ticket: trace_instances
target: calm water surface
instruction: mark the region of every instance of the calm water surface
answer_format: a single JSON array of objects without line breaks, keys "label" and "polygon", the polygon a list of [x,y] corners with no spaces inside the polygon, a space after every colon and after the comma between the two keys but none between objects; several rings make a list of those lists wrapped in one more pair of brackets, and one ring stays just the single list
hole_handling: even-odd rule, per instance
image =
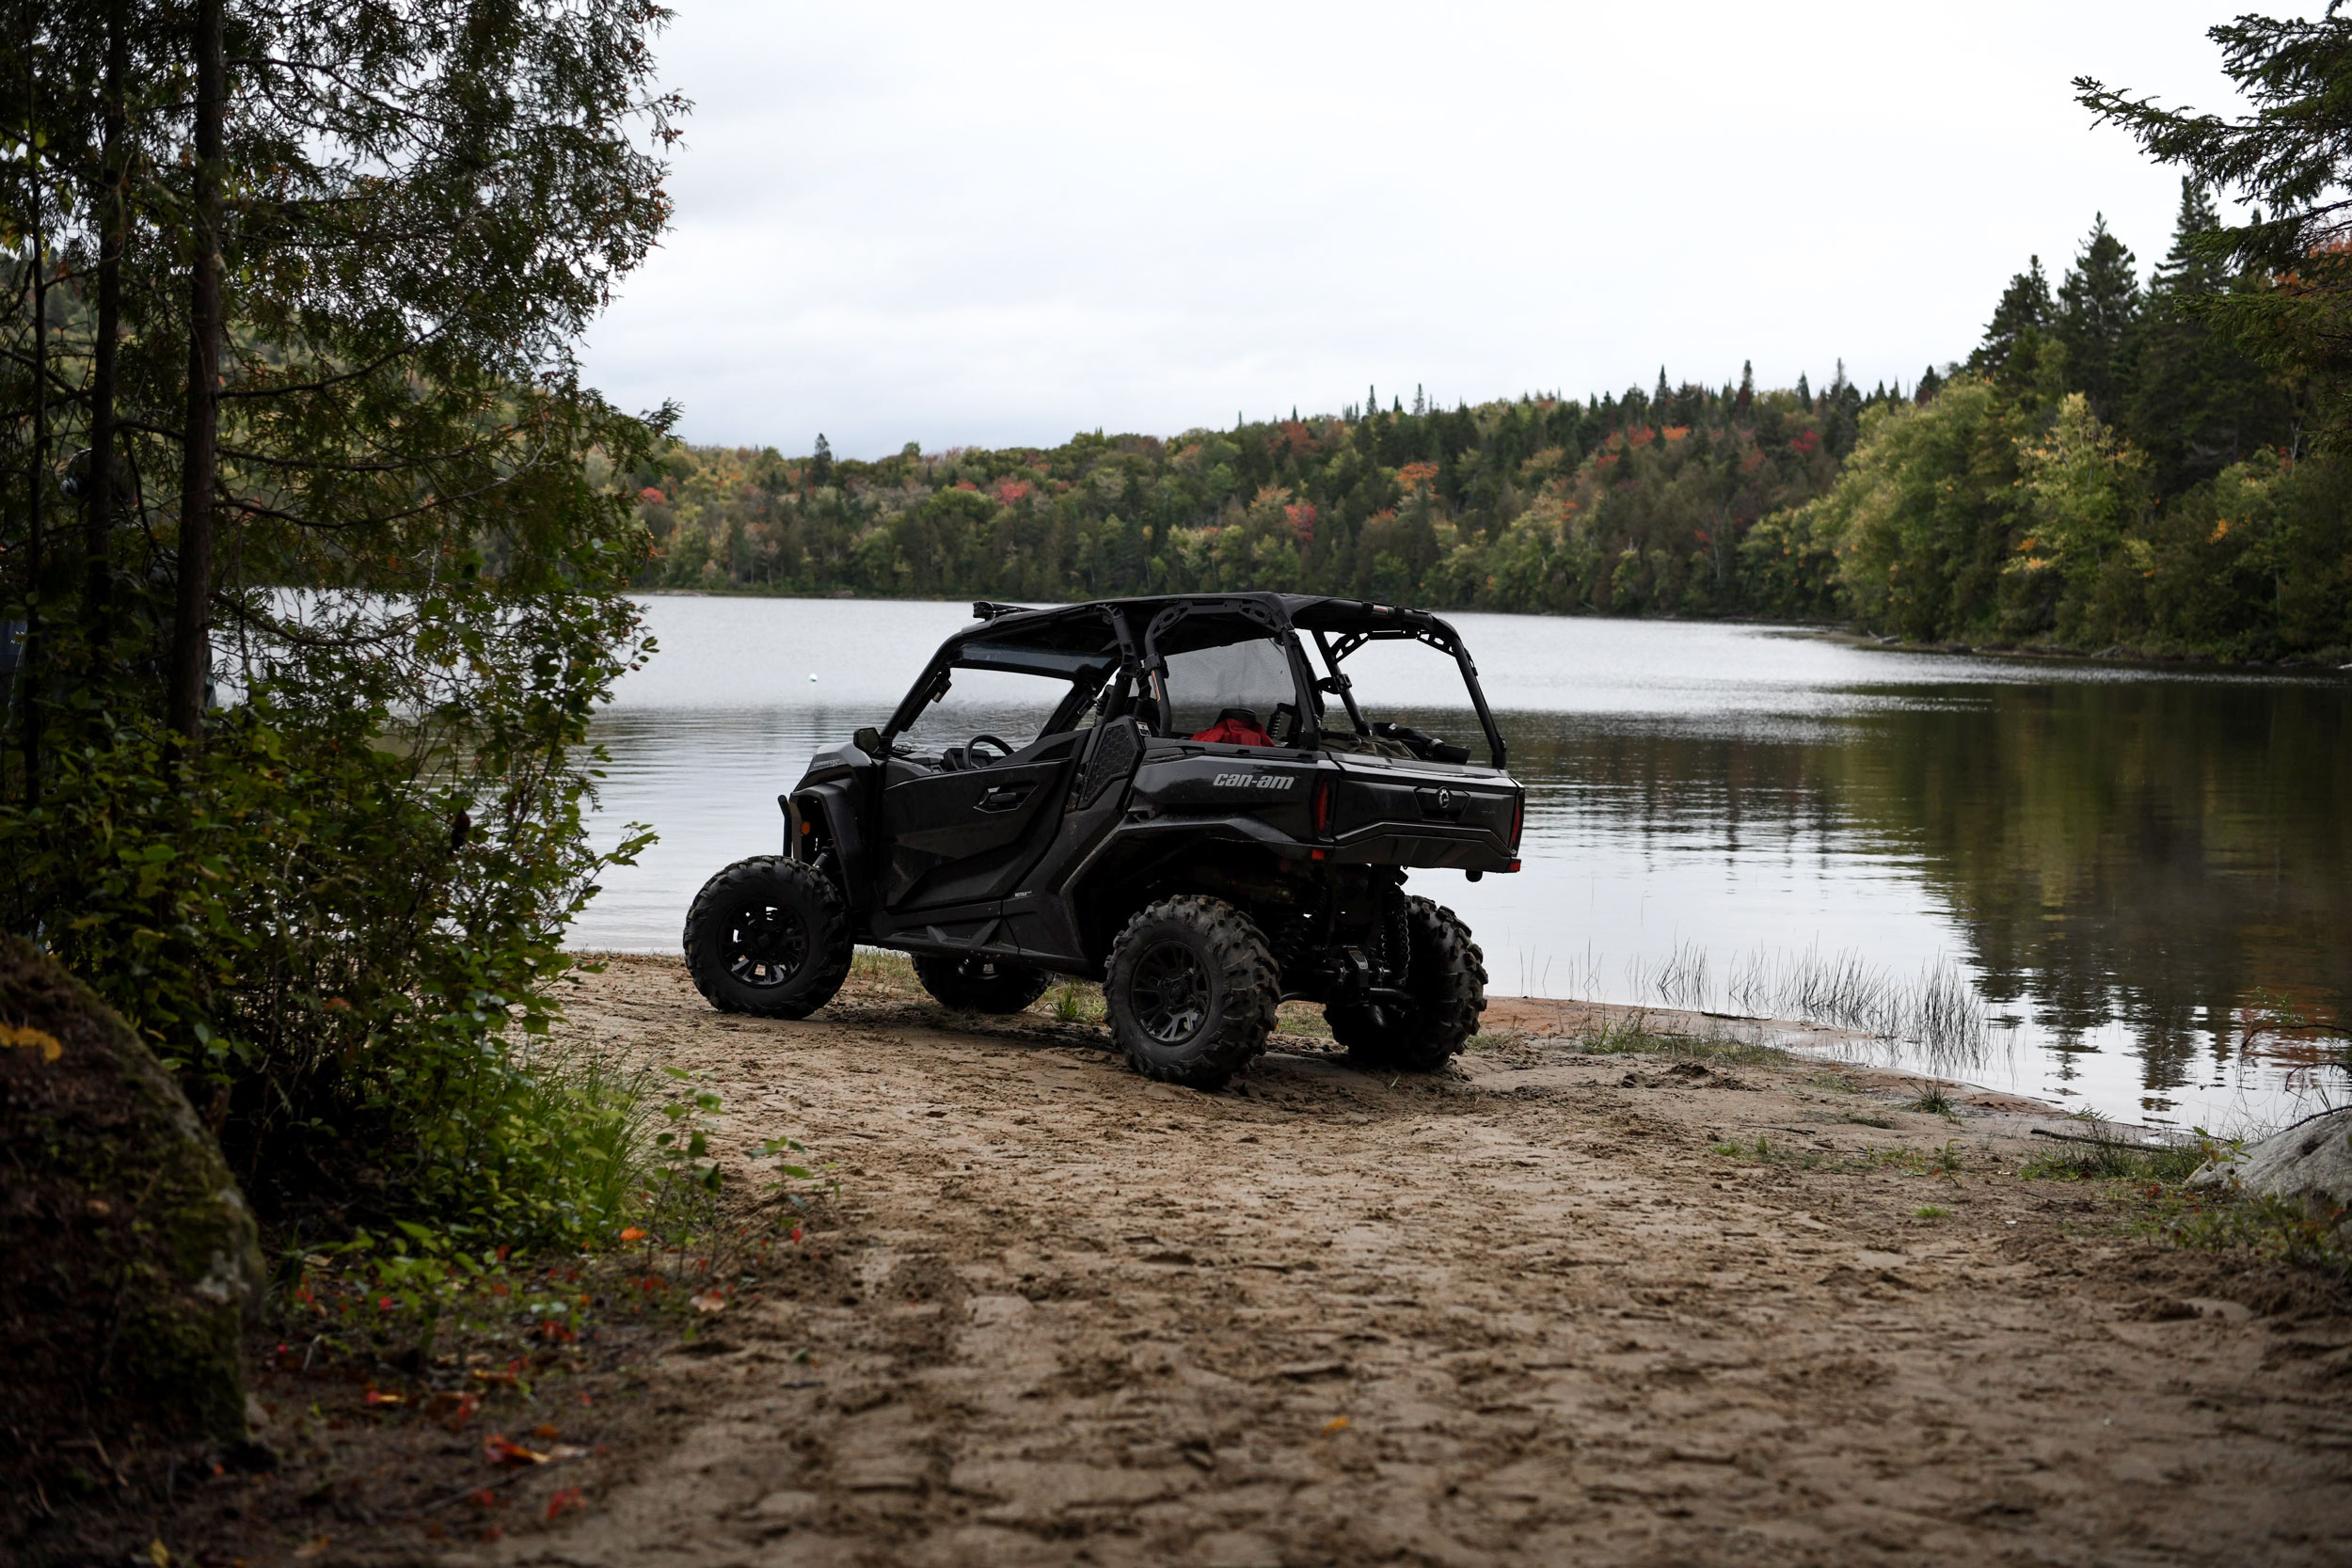
[{"label": "calm water surface", "polygon": [[[1847,957],[1900,986],[1941,965],[1965,975],[1995,1020],[1985,1053],[1960,1075],[2134,1120],[2234,1130],[2347,1095],[2343,1041],[2323,1030],[2352,1008],[2352,680],[2167,673],[1862,650],[1763,627],[1466,614],[1457,617],[1531,796],[1522,874],[1469,884],[1457,872],[1418,872],[1415,886],[1461,911],[1484,944],[1496,992],[1658,1003],[1661,968],[1705,960],[1704,992],[1727,1008],[1741,967]],[[888,715],[936,643],[969,622],[966,605],[662,596],[645,606],[661,652],[621,684],[597,730],[611,755],[598,828],[648,822],[661,837],[635,866],[615,870],[571,936],[580,947],[674,951],[691,894],[719,865],[780,843],[778,795],[815,751]],[[1349,662],[1359,689],[1415,710],[1422,726],[1467,738],[1476,732],[1451,668],[1422,649],[1375,645]]]}]

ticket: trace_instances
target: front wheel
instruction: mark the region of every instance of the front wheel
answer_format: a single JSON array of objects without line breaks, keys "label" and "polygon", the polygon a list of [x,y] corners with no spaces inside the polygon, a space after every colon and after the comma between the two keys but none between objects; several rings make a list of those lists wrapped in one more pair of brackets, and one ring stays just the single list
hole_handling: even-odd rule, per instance
[{"label": "front wheel", "polygon": [[993,1014],[1019,1013],[1037,1001],[1050,985],[1050,976],[1043,971],[1027,965],[984,957],[958,958],[918,954],[912,961],[917,979],[935,999],[947,1008]]},{"label": "front wheel", "polygon": [[783,857],[764,856],[740,861],[711,877],[697,895],[688,913],[683,939],[687,965],[698,990],[720,1011],[799,1020],[834,997],[850,970],[853,947],[844,905],[834,884],[812,867]]},{"label": "front wheel", "polygon": [[1205,1090],[1219,1087],[1261,1053],[1274,1023],[1279,990],[1273,958],[1263,933],[1244,912],[1220,899],[1184,895],[1152,903],[1130,920],[1112,945],[1104,990],[1114,1037],[1130,1064],[1147,1077]]},{"label": "front wheel", "polygon": [[1352,1062],[1371,1069],[1424,1072],[1441,1069],[1476,1031],[1486,1005],[1484,956],[1466,925],[1453,911],[1422,896],[1406,899],[1405,923],[1408,939],[1405,990],[1411,997],[1410,1003],[1359,1003],[1327,1006],[1325,1013],[1335,1038],[1346,1048]]}]

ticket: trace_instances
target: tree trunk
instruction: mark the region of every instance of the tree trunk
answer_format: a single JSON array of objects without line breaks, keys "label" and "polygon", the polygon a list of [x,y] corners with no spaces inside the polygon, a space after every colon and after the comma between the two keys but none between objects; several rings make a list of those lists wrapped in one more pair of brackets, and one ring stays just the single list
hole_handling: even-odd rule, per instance
[{"label": "tree trunk", "polygon": [[116,415],[122,258],[128,230],[122,146],[127,134],[128,17],[126,0],[111,0],[107,7],[101,186],[97,200],[100,239],[97,283],[97,318],[90,390],[90,470],[86,489],[84,623],[93,657],[107,636],[111,593],[110,532],[118,499],[115,487],[115,451],[119,438]]},{"label": "tree trunk", "polygon": [[42,721],[40,683],[42,648],[41,603],[46,560],[45,520],[49,386],[47,377],[45,214],[38,148],[39,89],[34,7],[26,5],[22,11],[26,80],[25,168],[29,214],[32,327],[32,432],[27,481],[26,617],[21,658],[16,677],[24,772],[23,799],[27,807],[38,803],[40,792]]},{"label": "tree trunk", "polygon": [[212,587],[219,371],[222,327],[220,226],[225,90],[223,0],[198,0],[194,51],[197,80],[194,198],[186,424],[182,480],[176,599],[166,721],[185,742],[201,739],[205,682],[210,669],[209,608]]}]

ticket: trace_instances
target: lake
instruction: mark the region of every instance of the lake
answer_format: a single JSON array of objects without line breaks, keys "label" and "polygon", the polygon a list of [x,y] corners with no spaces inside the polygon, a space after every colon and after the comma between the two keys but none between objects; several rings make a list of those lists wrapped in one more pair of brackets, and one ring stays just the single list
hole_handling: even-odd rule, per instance
[{"label": "lake", "polygon": [[[1449,617],[1466,637],[1530,798],[1521,873],[1469,883],[1458,872],[1417,872],[1413,886],[1461,911],[1485,947],[1494,992],[1751,1010],[1788,1001],[1795,985],[1897,999],[1959,987],[1990,1026],[1974,1048],[1881,1045],[1877,1059],[2052,1099],[2128,1121],[2239,1131],[2351,1097],[2337,1024],[2352,993],[2352,682],[2341,674],[2230,674],[1894,652],[1756,626],[1464,614]],[[938,641],[970,622],[967,604],[658,595],[644,604],[660,652],[620,684],[596,730],[610,756],[596,829],[609,843],[625,821],[650,823],[661,838],[634,866],[614,869],[570,937],[579,947],[675,952],[687,903],[710,871],[781,843],[776,795],[796,780],[813,750],[886,718]],[[1348,663],[1359,689],[1413,709],[1420,727],[1465,739],[1476,734],[1451,667],[1417,649],[1375,645]]]}]

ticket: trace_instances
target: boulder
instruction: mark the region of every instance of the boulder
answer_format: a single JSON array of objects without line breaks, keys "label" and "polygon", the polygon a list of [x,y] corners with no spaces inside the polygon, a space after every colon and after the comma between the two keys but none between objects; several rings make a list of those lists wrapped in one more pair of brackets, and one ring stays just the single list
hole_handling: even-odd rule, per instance
[{"label": "boulder", "polygon": [[2189,1179],[2192,1186],[2234,1183],[2240,1190],[2343,1210],[2352,1206],[2352,1106],[2318,1115],[2243,1148],[2233,1158],[2212,1162]]},{"label": "boulder", "polygon": [[177,1084],[122,1019],[50,958],[15,937],[0,937],[0,1331],[7,1335],[9,1374],[0,1381],[0,1461],[42,1469],[150,1440],[202,1439],[240,1446],[247,1437],[242,1336],[266,1279],[254,1220],[215,1142]]}]

